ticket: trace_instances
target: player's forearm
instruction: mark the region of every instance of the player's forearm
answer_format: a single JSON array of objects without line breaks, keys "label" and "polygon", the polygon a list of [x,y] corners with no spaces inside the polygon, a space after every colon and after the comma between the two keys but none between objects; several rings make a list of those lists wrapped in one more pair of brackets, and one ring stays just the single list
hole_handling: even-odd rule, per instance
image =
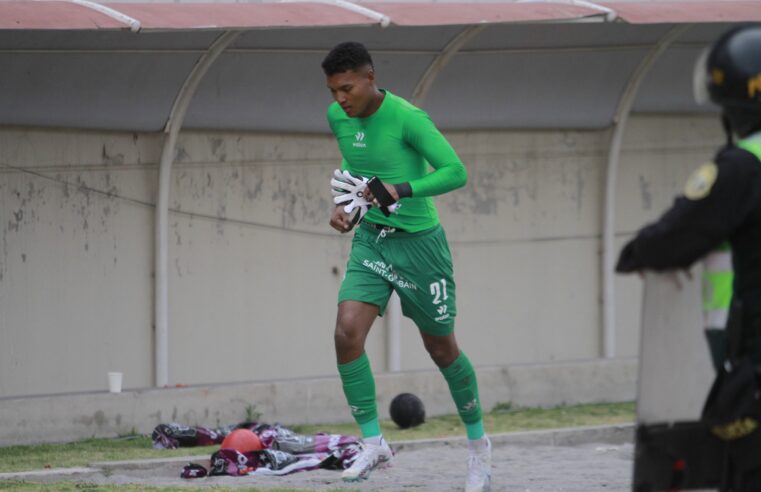
[{"label": "player's forearm", "polygon": [[422,197],[440,195],[464,186],[467,181],[467,173],[466,169],[462,163],[458,162],[437,169],[433,172],[421,178],[410,181],[409,184],[412,197]]}]

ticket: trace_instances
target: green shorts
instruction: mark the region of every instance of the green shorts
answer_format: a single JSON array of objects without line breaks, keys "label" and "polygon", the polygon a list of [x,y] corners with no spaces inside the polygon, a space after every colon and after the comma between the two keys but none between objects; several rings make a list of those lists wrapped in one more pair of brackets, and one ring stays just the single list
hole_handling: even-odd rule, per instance
[{"label": "green shorts", "polygon": [[340,288],[338,301],[355,300],[377,305],[382,316],[393,288],[399,296],[403,314],[414,321],[420,330],[430,335],[447,335],[453,332],[456,309],[452,260],[444,231],[440,225],[417,233],[409,233],[401,231],[383,231],[363,221],[355,231],[345,277]]}]

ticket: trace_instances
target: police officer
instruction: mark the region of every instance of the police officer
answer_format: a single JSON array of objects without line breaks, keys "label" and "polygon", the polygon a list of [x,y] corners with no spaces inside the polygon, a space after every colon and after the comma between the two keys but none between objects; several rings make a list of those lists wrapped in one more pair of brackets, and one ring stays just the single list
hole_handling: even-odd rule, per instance
[{"label": "police officer", "polygon": [[[727,143],[711,161],[700,166],[689,178],[683,193],[658,221],[643,228],[622,250],[616,268],[621,273],[649,270],[661,271],[687,268],[727,241],[730,246],[734,275],[727,337],[726,368],[719,378],[736,381],[740,361],[745,361],[744,367],[751,367],[750,376],[734,394],[744,397],[743,409],[752,409],[742,415],[733,415],[735,425],[721,428],[708,426],[721,440],[723,459],[720,488],[727,491],[761,491],[761,418],[755,413],[759,408],[759,371],[752,375],[761,365],[761,25],[750,25],[731,30],[717,40],[705,57],[701,57],[696,68],[696,89],[721,107]],[[718,402],[733,414],[740,410],[738,404]],[[723,390],[716,392],[720,399],[729,393]]]},{"label": "police officer", "polygon": [[698,71],[705,76],[707,91],[712,101],[720,105],[728,142],[717,154],[714,160],[701,165],[689,178],[683,193],[658,221],[643,228],[622,250],[616,268],[621,273],[650,269],[659,271],[687,268],[726,241],[731,245],[733,269],[735,273],[733,302],[743,304],[743,352],[753,354],[761,360],[761,342],[755,340],[754,330],[761,327],[761,26],[755,25],[731,30],[719,39],[706,57],[700,61]]}]

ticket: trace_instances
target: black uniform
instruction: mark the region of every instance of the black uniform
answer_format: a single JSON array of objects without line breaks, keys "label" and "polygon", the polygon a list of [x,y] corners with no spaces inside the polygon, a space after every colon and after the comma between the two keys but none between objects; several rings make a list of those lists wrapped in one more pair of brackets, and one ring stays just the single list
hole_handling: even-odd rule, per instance
[{"label": "black uniform", "polygon": [[688,182],[684,193],[658,221],[643,228],[622,250],[616,268],[621,273],[643,270],[663,270],[686,269],[721,244],[728,241],[731,247],[734,276],[733,295],[728,324],[729,348],[726,358],[735,364],[721,369],[708,398],[701,421],[669,424],[640,425],[637,430],[635,460],[634,490],[650,490],[715,487],[723,491],[761,492],[761,407],[758,394],[761,389],[761,160],[755,153],[733,146],[720,150],[713,163],[707,163],[696,171]]},{"label": "black uniform", "polygon": [[[731,244],[734,276],[733,295],[733,310],[742,305],[743,352],[751,351],[761,357],[761,350],[753,349],[756,331],[761,335],[761,161],[753,153],[737,147],[730,147],[719,152],[715,160],[717,172],[714,183],[705,183],[707,194],[698,198],[678,197],[671,208],[658,221],[643,228],[622,250],[616,268],[621,273],[646,269],[655,270],[685,269],[727,240]],[[701,178],[694,176],[690,181]]]}]

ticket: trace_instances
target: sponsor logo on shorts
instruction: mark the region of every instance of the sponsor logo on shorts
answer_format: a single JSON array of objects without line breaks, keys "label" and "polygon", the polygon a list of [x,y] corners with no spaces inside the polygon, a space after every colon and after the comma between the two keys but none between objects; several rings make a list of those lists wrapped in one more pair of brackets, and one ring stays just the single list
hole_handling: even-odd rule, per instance
[{"label": "sponsor logo on shorts", "polygon": [[403,289],[417,290],[417,286],[394,271],[392,265],[387,265],[382,261],[372,261],[365,259],[363,261],[363,265],[381,276],[393,284],[394,284]]},{"label": "sponsor logo on shorts", "polygon": [[442,321],[447,319],[451,316],[447,312],[447,305],[442,305],[437,308],[437,313],[440,315],[434,319],[437,321]]}]

